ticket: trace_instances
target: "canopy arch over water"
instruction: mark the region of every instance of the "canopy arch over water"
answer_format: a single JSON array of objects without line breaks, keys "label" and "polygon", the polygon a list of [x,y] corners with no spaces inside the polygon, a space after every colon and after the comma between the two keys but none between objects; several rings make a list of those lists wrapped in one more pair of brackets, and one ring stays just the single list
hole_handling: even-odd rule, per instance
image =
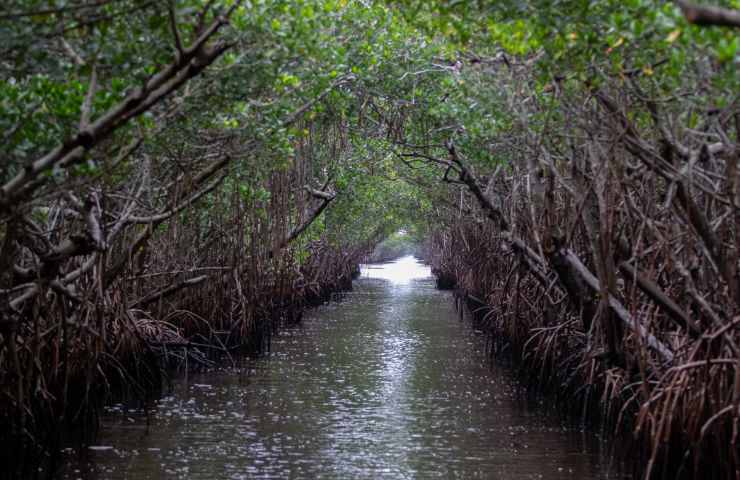
[{"label": "canopy arch over water", "polygon": [[262,349],[275,325],[298,318],[300,308],[349,283],[355,265],[375,244],[400,228],[407,228],[439,275],[456,283],[459,294],[476,305],[497,346],[512,345],[524,368],[547,371],[579,408],[598,404],[651,445],[650,468],[664,453],[712,455],[724,475],[737,469],[737,447],[730,426],[737,422],[740,391],[736,321],[739,313],[740,192],[738,171],[738,48],[736,10],[678,2],[652,5],[641,2],[475,2],[471,3],[326,1],[318,2],[221,1],[18,3],[0,13],[2,92],[0,200],[0,322],[4,432],[41,450],[54,448],[43,426],[83,418],[93,386],[120,378],[138,385],[159,383],[160,366],[173,358],[166,348],[228,332],[228,340]]}]

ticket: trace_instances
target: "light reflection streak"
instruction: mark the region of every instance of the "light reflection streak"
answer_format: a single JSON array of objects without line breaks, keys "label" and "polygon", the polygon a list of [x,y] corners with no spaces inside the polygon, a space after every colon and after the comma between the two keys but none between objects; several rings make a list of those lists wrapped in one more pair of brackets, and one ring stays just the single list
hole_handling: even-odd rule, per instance
[{"label": "light reflection streak", "polygon": [[425,279],[431,277],[431,269],[412,256],[405,256],[391,263],[387,263],[380,265],[365,264],[361,265],[361,272],[363,277],[372,278],[384,279],[399,285],[405,285],[416,279]]}]

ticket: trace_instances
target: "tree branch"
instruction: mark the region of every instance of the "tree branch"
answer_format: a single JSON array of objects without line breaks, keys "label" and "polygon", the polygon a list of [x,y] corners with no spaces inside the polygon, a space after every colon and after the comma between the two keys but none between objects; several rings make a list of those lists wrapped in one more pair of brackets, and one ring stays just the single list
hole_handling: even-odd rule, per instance
[{"label": "tree branch", "polygon": [[[672,361],[674,357],[674,353],[646,329],[642,324],[638,323],[616,297],[613,293],[609,293],[608,298],[609,305],[613,311],[626,327],[638,334],[641,340],[657,352],[665,361]],[[593,290],[603,295],[602,289],[598,280],[571,250],[567,250],[565,258],[569,264],[573,267]]]},{"label": "tree branch", "polygon": [[672,0],[681,10],[688,21],[696,25],[707,26],[725,26],[735,28],[740,28],[740,11],[713,5],[699,5],[689,0]]},{"label": "tree branch", "polygon": [[281,249],[297,238],[302,232],[306,230],[331,202],[336,196],[334,193],[316,190],[308,186],[303,187],[314,197],[320,200],[319,205],[310,213],[309,217],[302,222],[293,227],[289,233],[285,236],[280,245]]},{"label": "tree branch", "polygon": [[175,293],[181,289],[190,287],[201,283],[207,279],[208,275],[202,275],[197,277],[179,282],[162,289],[156,292],[151,293],[140,299],[132,303],[132,308],[145,306],[149,304],[160,300]]},{"label": "tree branch", "polygon": [[17,203],[30,194],[44,182],[43,172],[57,165],[67,167],[83,161],[87,152],[131,119],[145,112],[181,86],[188,80],[201,72],[225,51],[232,44],[206,45],[210,38],[217,32],[220,27],[228,22],[228,17],[241,2],[237,0],[224,16],[219,16],[193,43],[176,56],[170,64],[160,72],[152,77],[142,86],[133,90],[126,98],[84,129],[65,137],[59,145],[38,159],[27,164],[12,178],[0,187],[0,209],[5,209]]},{"label": "tree branch", "polygon": [[649,278],[644,275],[626,261],[619,264],[619,268],[628,280],[635,281],[638,287],[664,311],[666,312],[671,319],[687,331],[693,338],[698,338],[701,334],[701,330],[696,325],[688,314],[684,311],[669,297]]}]

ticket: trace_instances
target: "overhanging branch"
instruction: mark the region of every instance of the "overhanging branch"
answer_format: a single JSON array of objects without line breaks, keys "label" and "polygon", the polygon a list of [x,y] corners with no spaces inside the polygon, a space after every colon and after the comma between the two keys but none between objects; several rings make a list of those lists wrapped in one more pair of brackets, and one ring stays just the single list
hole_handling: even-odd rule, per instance
[{"label": "overhanging branch", "polygon": [[699,5],[689,0],[672,0],[681,10],[688,21],[696,25],[707,26],[725,26],[735,28],[740,28],[740,11],[718,6],[710,5]]}]

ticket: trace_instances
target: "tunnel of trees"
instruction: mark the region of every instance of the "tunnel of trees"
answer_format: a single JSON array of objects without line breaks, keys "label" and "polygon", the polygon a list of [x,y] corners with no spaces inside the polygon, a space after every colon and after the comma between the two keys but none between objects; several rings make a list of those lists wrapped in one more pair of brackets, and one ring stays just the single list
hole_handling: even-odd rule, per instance
[{"label": "tunnel of trees", "polygon": [[159,387],[170,368],[225,350],[259,351],[269,347],[270,332],[336,291],[349,288],[358,263],[382,240],[403,227],[428,263],[489,336],[490,356],[516,362],[524,382],[562,403],[574,417],[620,431],[645,447],[645,478],[672,467],[689,476],[736,477],[740,468],[740,334],[740,178],[739,13],[736,0],[700,5],[687,0],[435,2],[352,0],[7,0],[0,9],[0,421],[1,462],[29,473],[39,462],[52,469],[55,448],[70,426],[93,423],[100,401],[121,391],[143,396]]}]

